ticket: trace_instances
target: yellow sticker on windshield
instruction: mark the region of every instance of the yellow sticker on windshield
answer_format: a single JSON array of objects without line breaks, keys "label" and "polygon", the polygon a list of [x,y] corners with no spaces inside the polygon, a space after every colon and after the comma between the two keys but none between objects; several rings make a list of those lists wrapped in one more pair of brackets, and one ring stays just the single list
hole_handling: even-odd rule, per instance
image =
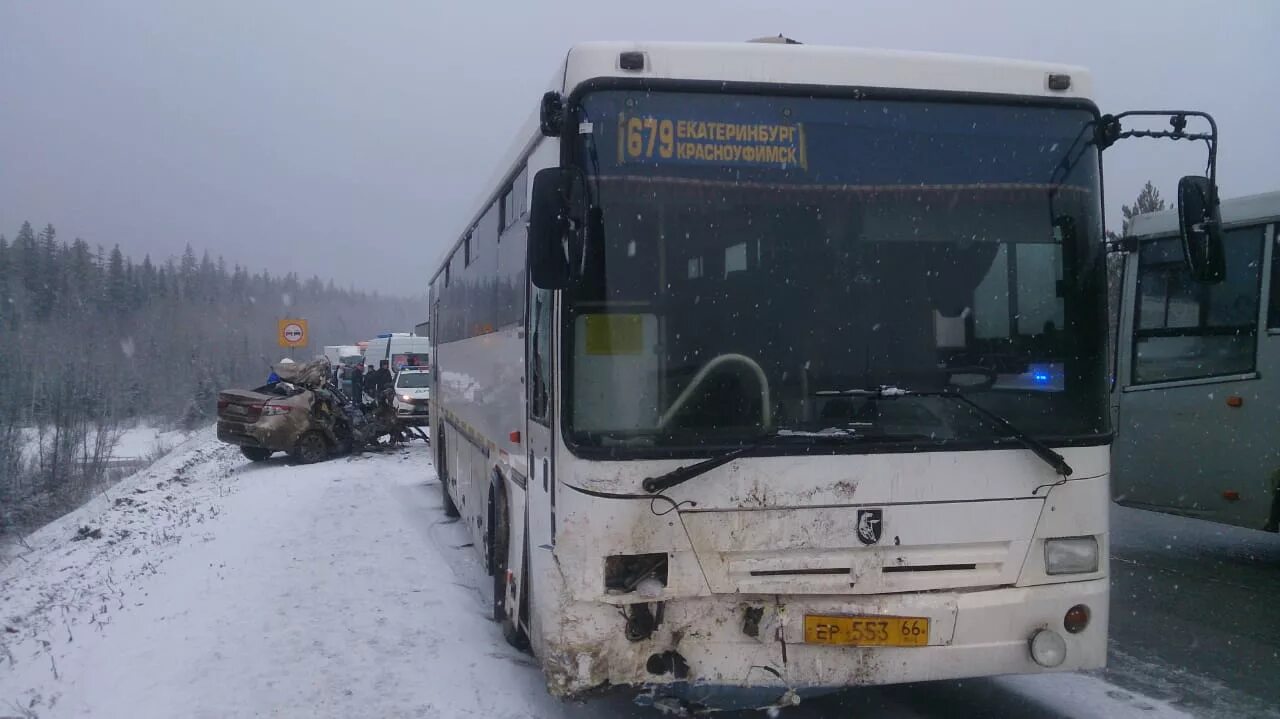
[{"label": "yellow sticker on windshield", "polygon": [[633,355],[641,353],[643,342],[643,315],[631,314],[595,314],[585,316],[585,346],[587,355]]}]

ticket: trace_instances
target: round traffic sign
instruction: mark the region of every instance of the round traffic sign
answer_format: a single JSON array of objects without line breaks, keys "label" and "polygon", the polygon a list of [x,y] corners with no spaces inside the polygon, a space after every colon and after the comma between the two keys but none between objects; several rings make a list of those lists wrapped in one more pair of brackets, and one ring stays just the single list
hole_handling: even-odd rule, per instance
[{"label": "round traffic sign", "polygon": [[296,323],[290,323],[285,325],[283,332],[283,335],[286,340],[290,342],[297,342],[301,341],[305,334],[302,326]]}]

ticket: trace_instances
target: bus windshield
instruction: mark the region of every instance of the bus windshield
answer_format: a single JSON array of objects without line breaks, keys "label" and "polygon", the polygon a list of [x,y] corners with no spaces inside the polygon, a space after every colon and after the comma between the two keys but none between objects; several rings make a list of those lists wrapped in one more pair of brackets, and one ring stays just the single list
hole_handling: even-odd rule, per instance
[{"label": "bus windshield", "polygon": [[991,442],[1001,431],[963,405],[939,397],[879,398],[850,391],[874,388],[956,389],[1023,430],[1051,442],[1106,435],[1105,289],[1097,151],[1081,141],[1096,115],[1085,107],[604,90],[585,95],[580,102],[575,160],[585,173],[590,199],[602,212],[603,228],[577,259],[585,277],[566,295],[565,428],[578,446],[688,448],[741,444],[771,432],[790,437]]}]

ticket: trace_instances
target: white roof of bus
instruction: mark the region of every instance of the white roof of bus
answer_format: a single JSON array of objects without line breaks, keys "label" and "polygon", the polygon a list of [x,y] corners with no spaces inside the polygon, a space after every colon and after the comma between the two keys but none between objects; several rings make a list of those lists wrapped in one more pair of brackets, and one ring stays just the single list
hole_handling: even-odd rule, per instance
[{"label": "white roof of bus", "polygon": [[[1238,225],[1280,219],[1280,190],[1224,200],[1221,203],[1221,216],[1224,225]],[[1178,233],[1178,220],[1176,208],[1135,216],[1131,230],[1132,236],[1145,237]]]},{"label": "white roof of bus", "polygon": [[[726,43],[640,42],[589,42],[572,47],[567,57],[562,91],[569,92],[584,81],[599,77],[628,77],[735,82],[889,88],[1038,96],[1089,98],[1092,93],[1092,81],[1088,71],[1079,66],[947,54],[811,45],[756,42]],[[639,51],[645,54],[645,69],[631,72],[619,68],[619,53]],[[1065,91],[1049,91],[1046,80],[1050,73],[1071,75],[1071,88]]]},{"label": "white roof of bus", "polygon": [[[572,47],[547,88],[567,94],[584,81],[605,77],[856,87],[1091,99],[1091,73],[1079,66],[962,55],[766,42],[715,43],[606,41],[581,43]],[[475,224],[526,153],[538,141],[539,119],[535,97],[533,113],[525,119],[490,183],[485,184],[481,201],[466,228]],[[639,72],[620,69],[619,53],[636,51],[645,53],[645,68]],[[1049,91],[1047,83],[1048,74],[1070,74],[1071,87],[1064,91]],[[461,242],[461,234],[451,242],[431,274],[432,282]]]}]

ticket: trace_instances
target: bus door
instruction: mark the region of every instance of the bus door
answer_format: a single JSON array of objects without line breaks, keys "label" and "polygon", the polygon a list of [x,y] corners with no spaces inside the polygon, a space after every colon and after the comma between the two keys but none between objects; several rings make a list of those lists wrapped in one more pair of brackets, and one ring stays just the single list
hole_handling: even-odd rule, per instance
[{"label": "bus door", "polygon": [[[528,465],[526,504],[526,565],[535,577],[539,574],[539,568],[549,566],[553,560],[551,552],[554,545],[556,489],[554,478],[554,399],[555,395],[554,350],[554,292],[533,287],[530,283],[525,327],[526,357],[525,381],[527,418],[525,424],[525,437]],[[525,587],[537,587],[530,577],[522,577]],[[540,637],[538,627],[530,627],[530,637]],[[538,622],[535,612],[530,621]]]},{"label": "bus door", "polygon": [[1259,350],[1273,354],[1276,348],[1260,346],[1264,257],[1264,226],[1254,225],[1225,231],[1226,279],[1216,285],[1193,282],[1186,267],[1178,236],[1140,238],[1136,255],[1125,264],[1124,312],[1120,326],[1121,360],[1118,365],[1119,409],[1114,455],[1113,493],[1120,503],[1261,528],[1271,507],[1271,472],[1279,467],[1276,452],[1263,432],[1278,421],[1274,392],[1263,391],[1268,374],[1259,370]]}]

